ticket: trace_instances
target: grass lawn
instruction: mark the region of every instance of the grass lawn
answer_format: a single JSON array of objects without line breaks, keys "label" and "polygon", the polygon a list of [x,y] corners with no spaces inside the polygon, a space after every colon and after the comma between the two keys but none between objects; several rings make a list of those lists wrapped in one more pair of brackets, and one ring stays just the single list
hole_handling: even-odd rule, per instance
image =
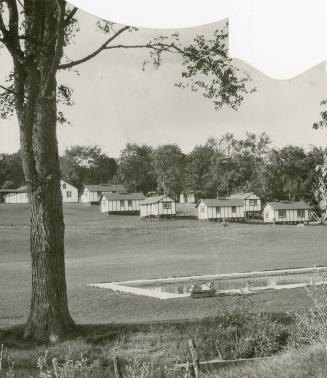
[{"label": "grass lawn", "polygon": [[[214,223],[185,219],[154,221],[139,220],[138,216],[105,216],[100,214],[99,208],[74,204],[65,206],[66,240],[66,266],[70,308],[74,319],[80,323],[131,323],[185,319],[195,319],[213,315],[221,305],[221,299],[216,298],[192,300],[188,298],[163,301],[156,299],[111,292],[107,290],[85,287],[89,283],[198,274],[237,272],[278,268],[307,267],[315,265],[327,265],[326,247],[327,235],[325,227],[306,227],[232,224],[226,229]],[[0,328],[23,323],[26,319],[29,310],[31,275],[28,234],[29,232],[28,205],[0,205]],[[290,291],[266,292],[254,296],[257,303],[268,310],[277,312],[290,311],[300,308],[305,301],[306,296],[302,288]],[[233,306],[235,299],[229,298],[228,303]]]}]

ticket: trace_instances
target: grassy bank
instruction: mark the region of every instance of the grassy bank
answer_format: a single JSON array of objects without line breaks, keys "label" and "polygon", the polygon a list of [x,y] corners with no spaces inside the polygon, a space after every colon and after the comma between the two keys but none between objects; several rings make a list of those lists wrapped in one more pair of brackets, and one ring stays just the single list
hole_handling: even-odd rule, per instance
[{"label": "grassy bank", "polygon": [[[222,358],[226,360],[243,358],[274,357],[264,361],[216,370],[212,373],[202,370],[202,377],[305,377],[310,376],[315,377],[326,376],[327,371],[326,364],[327,354],[323,342],[327,337],[326,286],[308,288],[307,294],[311,305],[307,309],[292,316],[279,316],[259,311],[253,311],[254,304],[251,298],[241,297],[234,308],[222,307],[213,318],[194,321],[185,321],[166,323],[91,325],[79,326],[67,341],[53,345],[38,344],[23,338],[23,328],[17,328],[0,331],[0,342],[4,344],[3,367],[8,367],[14,362],[14,377],[28,377],[33,376],[42,378],[91,377],[100,377],[107,376],[112,368],[112,358],[118,355],[126,377],[181,377],[181,371],[174,369],[175,364],[192,360],[187,344],[190,337],[195,341],[200,361]],[[53,358],[64,373],[61,375],[54,372]],[[36,370],[37,366],[42,369],[41,374]]]}]

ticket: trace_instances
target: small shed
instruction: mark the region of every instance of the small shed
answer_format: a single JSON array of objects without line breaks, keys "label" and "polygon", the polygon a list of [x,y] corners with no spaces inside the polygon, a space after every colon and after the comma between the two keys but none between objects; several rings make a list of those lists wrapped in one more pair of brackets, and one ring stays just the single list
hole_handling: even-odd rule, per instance
[{"label": "small shed", "polygon": [[180,194],[180,203],[183,204],[191,204],[196,202],[195,197],[195,193],[193,192],[185,192]]},{"label": "small shed", "polygon": [[27,186],[21,186],[20,188],[16,189],[10,189],[6,190],[4,197],[4,203],[9,204],[25,204],[29,202]]},{"label": "small shed", "polygon": [[140,203],[140,214],[141,218],[150,217],[148,218],[155,217],[159,218],[162,217],[169,217],[176,216],[176,201],[167,195],[161,195],[159,196],[149,197]]},{"label": "small shed", "polygon": [[105,214],[136,214],[140,212],[140,204],[146,197],[141,193],[127,193],[129,194],[121,193],[108,193],[104,192],[101,202],[101,212]]},{"label": "small shed", "polygon": [[102,195],[104,192],[109,193],[125,193],[127,192],[124,186],[120,184],[108,185],[110,184],[102,184],[98,185],[90,184],[85,184],[84,187],[80,200],[83,203],[93,204],[97,204],[101,202]]},{"label": "small shed", "polygon": [[240,199],[242,200],[244,204],[245,218],[247,219],[252,218],[256,218],[260,217],[261,219],[262,211],[262,203],[260,197],[258,197],[255,193],[251,192],[241,192],[237,193],[234,193],[227,198],[232,199]]},{"label": "small shed", "polygon": [[64,203],[78,203],[79,201],[78,193],[78,189],[71,184],[63,180],[62,179],[60,183],[61,187],[62,197]]},{"label": "small shed", "polygon": [[241,222],[245,220],[244,212],[245,213],[243,200],[239,199],[201,199],[196,206],[198,210],[198,219],[203,220],[226,221]]},{"label": "small shed", "polygon": [[306,203],[302,201],[282,201],[278,202],[268,202],[264,208],[264,223],[287,223],[291,224],[304,223],[309,221],[310,217],[310,206]]}]

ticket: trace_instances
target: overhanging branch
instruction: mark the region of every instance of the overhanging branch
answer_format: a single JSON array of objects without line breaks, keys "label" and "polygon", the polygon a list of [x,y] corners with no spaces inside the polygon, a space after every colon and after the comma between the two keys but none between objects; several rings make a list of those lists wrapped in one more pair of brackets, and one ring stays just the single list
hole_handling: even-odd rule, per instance
[{"label": "overhanging branch", "polygon": [[59,65],[58,69],[68,69],[81,64],[90,60],[95,57],[107,48],[108,45],[120,35],[126,31],[130,29],[130,27],[128,26],[124,26],[126,27],[123,27],[119,30],[103,44],[97,49],[93,52],[85,57],[72,62],[66,63]]},{"label": "overhanging branch", "polygon": [[125,45],[121,44],[112,46],[109,46],[105,48],[106,50],[115,49],[136,49],[145,48],[164,52],[175,53],[183,55],[185,55],[185,51],[174,44],[169,44],[157,43],[151,44],[153,43],[147,43],[149,44],[139,45]]}]

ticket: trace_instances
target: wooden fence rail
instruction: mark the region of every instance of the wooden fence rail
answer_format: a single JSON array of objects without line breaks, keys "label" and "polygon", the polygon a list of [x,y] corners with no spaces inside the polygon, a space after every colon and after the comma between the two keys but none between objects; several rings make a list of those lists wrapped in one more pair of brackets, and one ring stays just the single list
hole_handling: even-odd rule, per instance
[{"label": "wooden fence rail", "polygon": [[242,359],[224,360],[222,356],[220,349],[219,352],[219,359],[217,359],[206,361],[199,361],[198,355],[195,343],[193,339],[188,340],[190,352],[192,358],[192,362],[181,363],[173,365],[175,369],[183,369],[185,372],[185,378],[193,377],[198,378],[200,377],[200,373],[205,370],[213,370],[233,366],[252,363],[270,359],[274,357],[247,358]]}]

